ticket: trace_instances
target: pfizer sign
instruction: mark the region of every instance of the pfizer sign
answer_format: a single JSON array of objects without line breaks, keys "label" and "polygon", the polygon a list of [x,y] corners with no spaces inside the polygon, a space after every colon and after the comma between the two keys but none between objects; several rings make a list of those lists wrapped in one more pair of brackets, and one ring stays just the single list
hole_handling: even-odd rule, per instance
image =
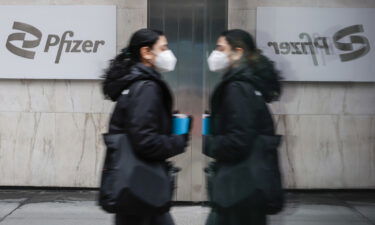
[{"label": "pfizer sign", "polygon": [[371,82],[375,82],[375,9],[325,8],[290,8],[268,7],[260,7],[257,11],[257,43],[259,48],[269,57],[276,62],[277,66],[282,72],[284,79],[288,81],[340,81]]},{"label": "pfizer sign", "polygon": [[21,79],[99,79],[109,61],[116,53],[116,6],[0,6],[0,59],[1,63],[0,72],[0,78]]}]

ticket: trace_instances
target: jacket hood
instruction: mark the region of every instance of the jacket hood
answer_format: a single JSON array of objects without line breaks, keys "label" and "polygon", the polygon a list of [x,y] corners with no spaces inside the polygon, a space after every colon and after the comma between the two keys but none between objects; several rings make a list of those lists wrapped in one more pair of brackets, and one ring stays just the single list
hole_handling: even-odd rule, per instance
[{"label": "jacket hood", "polygon": [[113,100],[111,101],[116,101],[123,91],[129,87],[133,83],[140,80],[155,80],[157,81],[161,79],[161,75],[157,71],[152,68],[146,66],[141,63],[134,64],[130,69],[122,68],[124,67],[118,67],[112,70],[107,72],[106,79],[102,82],[103,93],[107,98]]},{"label": "jacket hood", "polygon": [[281,74],[274,68],[274,63],[261,54],[253,65],[243,64],[227,72],[224,76],[224,81],[245,81],[251,83],[255,89],[261,93],[264,99],[267,103],[278,100],[281,94],[281,85],[280,80],[282,79],[279,74]]}]

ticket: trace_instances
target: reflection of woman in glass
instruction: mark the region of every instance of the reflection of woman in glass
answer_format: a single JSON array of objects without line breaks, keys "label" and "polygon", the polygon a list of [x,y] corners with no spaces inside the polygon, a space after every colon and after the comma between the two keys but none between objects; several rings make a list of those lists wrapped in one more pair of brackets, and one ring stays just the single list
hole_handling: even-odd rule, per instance
[{"label": "reflection of woman in glass", "polygon": [[[211,71],[220,71],[224,72],[224,76],[212,95],[210,106],[211,114],[211,134],[204,137],[204,154],[215,159],[215,164],[219,167],[224,163],[233,163],[238,162],[245,158],[249,153],[257,134],[274,135],[275,131],[272,117],[266,103],[278,99],[281,91],[278,72],[274,69],[272,61],[270,61],[257,50],[253,39],[250,34],[242,30],[230,30],[222,33],[218,40],[216,49],[208,59],[209,67]],[[266,212],[264,204],[264,196],[256,191],[251,196],[232,208],[223,211],[214,206],[207,222],[210,225],[262,225],[266,224]]]}]

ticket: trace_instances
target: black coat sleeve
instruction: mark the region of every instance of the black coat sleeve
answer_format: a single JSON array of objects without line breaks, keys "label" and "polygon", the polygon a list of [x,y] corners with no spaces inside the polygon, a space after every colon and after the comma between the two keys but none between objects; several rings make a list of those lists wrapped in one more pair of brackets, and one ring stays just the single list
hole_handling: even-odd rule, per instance
[{"label": "black coat sleeve", "polygon": [[160,108],[163,107],[162,90],[155,82],[146,82],[137,93],[131,96],[130,113],[131,111],[129,126],[129,134],[131,142],[137,154],[144,159],[153,160],[164,160],[179,154],[183,153],[186,145],[186,138],[182,135],[171,135],[161,134],[160,121],[161,113]]},{"label": "black coat sleeve", "polygon": [[220,109],[222,117],[218,122],[223,124],[220,126],[224,128],[222,133],[217,135],[208,135],[204,137],[204,146],[203,153],[208,156],[220,161],[236,161],[247,155],[257,134],[257,109],[256,104],[258,100],[254,92],[247,90],[237,82],[234,82],[226,85],[220,105]]}]

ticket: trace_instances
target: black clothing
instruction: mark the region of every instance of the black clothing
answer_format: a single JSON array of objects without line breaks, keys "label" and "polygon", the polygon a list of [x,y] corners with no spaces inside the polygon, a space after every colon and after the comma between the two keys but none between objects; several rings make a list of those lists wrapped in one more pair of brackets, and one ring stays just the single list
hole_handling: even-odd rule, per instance
[{"label": "black clothing", "polygon": [[[106,96],[117,102],[110,121],[109,128],[109,133],[126,133],[135,152],[140,158],[150,161],[164,161],[169,158],[177,155],[183,153],[187,144],[186,135],[175,135],[171,134],[172,122],[172,110],[173,104],[171,92],[167,85],[162,79],[160,74],[153,69],[142,64],[138,63],[131,68],[129,73],[124,72],[123,76],[112,79],[109,77],[103,82],[103,91]],[[168,213],[160,215],[130,216],[124,212],[116,213],[116,225],[174,225],[173,221]],[[121,71],[114,71],[118,75]]]},{"label": "black clothing", "polygon": [[[233,68],[224,75],[222,80],[215,89],[212,95],[210,104],[211,112],[211,134],[204,136],[204,144],[203,153],[206,155],[215,159],[217,167],[224,164],[238,162],[247,157],[258,134],[269,135],[275,135],[275,130],[273,120],[266,103],[280,94],[281,89],[278,80],[278,74],[270,63],[267,66],[255,68],[248,65],[243,65]],[[251,197],[240,205],[233,208],[222,211],[214,206],[206,223],[208,225],[266,225],[266,215],[265,202],[261,193],[254,193]],[[276,77],[270,85],[267,83]],[[274,77],[270,79],[267,74]],[[262,73],[261,75],[255,73]]]},{"label": "black clothing", "polygon": [[126,215],[116,214],[115,221],[115,225],[174,225],[174,222],[170,214],[171,213],[164,213],[166,214],[149,217],[145,217],[131,216]]},{"label": "black clothing", "polygon": [[263,97],[263,92],[254,88],[260,80],[256,79],[251,67],[244,65],[233,69],[224,75],[223,79],[215,89],[211,99],[211,135],[204,136],[204,153],[209,156],[219,161],[236,161],[242,159],[248,154],[250,149],[257,134],[274,135],[275,131],[272,117]]},{"label": "black clothing", "polygon": [[[160,161],[174,156],[183,153],[186,145],[186,137],[182,135],[171,135],[172,119],[172,97],[169,89],[166,83],[161,79],[161,75],[153,69],[139,63],[131,68],[130,73],[110,82],[106,82],[103,89],[105,94],[117,103],[111,118],[109,128],[109,133],[127,133],[134,148],[136,153],[146,160]],[[134,94],[134,83],[142,81],[141,80],[145,81],[140,88],[139,92]]]}]

